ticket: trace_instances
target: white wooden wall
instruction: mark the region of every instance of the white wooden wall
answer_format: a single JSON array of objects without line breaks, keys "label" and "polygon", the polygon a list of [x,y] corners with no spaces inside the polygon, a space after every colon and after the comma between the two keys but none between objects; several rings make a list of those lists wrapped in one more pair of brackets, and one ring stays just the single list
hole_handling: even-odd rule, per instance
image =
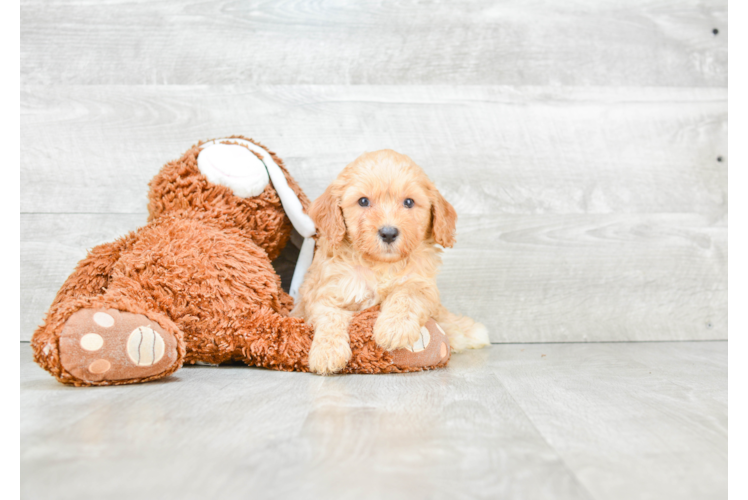
[{"label": "white wooden wall", "polygon": [[457,247],[446,252],[440,286],[445,304],[488,324],[494,342],[713,339],[727,339],[727,2],[722,0],[668,2],[664,0],[468,2],[240,2],[21,0],[21,298],[22,340],[28,340],[64,279],[88,249],[146,223],[147,182],[165,162],[180,155],[197,140],[239,133],[257,138],[278,152],[311,198],[318,196],[342,167],[363,151],[389,147],[409,155],[424,167],[459,213]]}]

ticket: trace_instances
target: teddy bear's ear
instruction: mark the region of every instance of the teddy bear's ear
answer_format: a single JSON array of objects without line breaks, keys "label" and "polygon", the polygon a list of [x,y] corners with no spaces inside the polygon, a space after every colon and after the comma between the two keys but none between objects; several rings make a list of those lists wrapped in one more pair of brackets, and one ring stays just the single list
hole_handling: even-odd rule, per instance
[{"label": "teddy bear's ear", "polygon": [[340,203],[340,199],[334,193],[334,185],[330,185],[321,196],[316,199],[312,204],[309,210],[309,215],[317,228],[318,234],[325,237],[330,243],[334,247],[338,246],[345,236],[346,228]]},{"label": "teddy bear's ear", "polygon": [[451,204],[440,194],[434,186],[432,193],[431,203],[432,219],[432,232],[435,242],[444,247],[452,247],[455,241],[455,235],[457,215],[455,210]]}]

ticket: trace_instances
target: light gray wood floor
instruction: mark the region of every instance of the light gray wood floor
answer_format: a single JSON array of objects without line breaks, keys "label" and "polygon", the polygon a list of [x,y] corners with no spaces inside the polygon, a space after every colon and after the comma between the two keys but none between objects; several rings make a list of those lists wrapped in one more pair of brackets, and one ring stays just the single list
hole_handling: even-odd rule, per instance
[{"label": "light gray wood floor", "polygon": [[539,499],[726,499],[727,477],[727,341],[704,342],[505,344],[454,356],[447,370],[400,375],[322,377],[242,367],[190,367],[156,383],[108,388],[74,388],[61,385],[32,362],[29,344],[21,343],[21,495],[28,499],[323,498],[457,499],[462,498]]}]

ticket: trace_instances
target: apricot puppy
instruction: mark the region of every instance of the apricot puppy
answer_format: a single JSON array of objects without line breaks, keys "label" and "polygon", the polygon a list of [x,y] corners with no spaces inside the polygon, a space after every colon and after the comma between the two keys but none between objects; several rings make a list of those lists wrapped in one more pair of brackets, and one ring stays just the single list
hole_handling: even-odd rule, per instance
[{"label": "apricot puppy", "polygon": [[303,318],[314,327],[314,336],[309,356],[310,371],[320,374],[332,374],[343,369],[351,357],[348,328],[354,313],[381,303],[381,311],[373,331],[375,341],[385,349],[392,350],[412,345],[419,338],[421,326],[432,316],[446,332],[453,351],[483,347],[489,343],[486,327],[467,317],[452,314],[441,305],[436,278],[441,261],[439,245],[450,248],[455,240],[456,213],[419,166],[408,157],[391,150],[381,150],[362,155],[347,166],[310,208],[309,213],[318,231],[317,251],[300,290],[300,299],[291,315]]}]

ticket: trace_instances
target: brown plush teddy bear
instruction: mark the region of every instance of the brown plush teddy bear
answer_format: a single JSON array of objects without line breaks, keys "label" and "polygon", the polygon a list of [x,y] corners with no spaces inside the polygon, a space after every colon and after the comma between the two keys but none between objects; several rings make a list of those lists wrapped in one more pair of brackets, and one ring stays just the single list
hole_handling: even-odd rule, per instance
[{"label": "brown plush teddy bear", "polygon": [[[94,247],[65,282],[32,340],[35,361],[61,382],[78,386],[127,384],[157,379],[171,374],[187,362],[218,364],[237,361],[278,370],[308,371],[307,358],[314,330],[302,320],[288,316],[303,275],[312,258],[314,226],[304,212],[310,202],[276,155],[254,140],[236,136],[195,145],[180,158],[165,165],[150,184],[148,225],[113,242]],[[432,319],[423,327],[421,340],[411,348],[387,353],[375,344],[370,335],[379,310],[374,307],[359,314],[350,327],[352,357],[344,373],[383,373],[416,371],[446,365],[451,353],[446,335]],[[289,287],[287,271],[283,280],[276,270],[293,268],[293,258],[299,256]],[[298,244],[288,244],[292,237]]]}]

